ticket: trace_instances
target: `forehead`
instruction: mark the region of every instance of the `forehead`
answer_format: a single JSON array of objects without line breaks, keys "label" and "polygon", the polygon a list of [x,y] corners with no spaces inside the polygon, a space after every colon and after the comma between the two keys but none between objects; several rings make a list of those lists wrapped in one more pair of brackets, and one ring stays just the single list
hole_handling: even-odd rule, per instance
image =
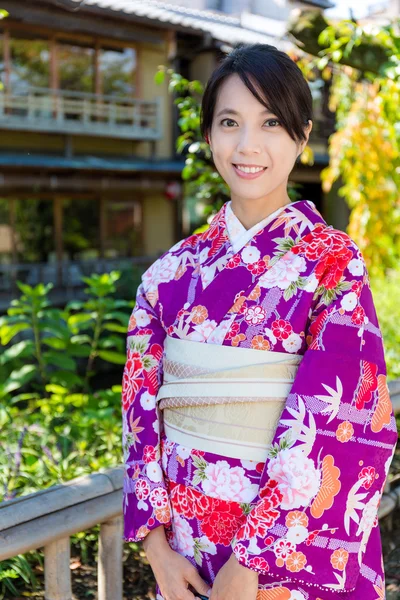
[{"label": "forehead", "polygon": [[[214,116],[219,112],[225,108],[233,109],[233,111],[249,113],[255,111],[256,113],[267,112],[268,104],[267,98],[263,105],[252,93],[237,74],[232,74],[225,79],[220,86],[217,97]],[[261,97],[263,98],[265,95],[253,78],[251,81]]]}]

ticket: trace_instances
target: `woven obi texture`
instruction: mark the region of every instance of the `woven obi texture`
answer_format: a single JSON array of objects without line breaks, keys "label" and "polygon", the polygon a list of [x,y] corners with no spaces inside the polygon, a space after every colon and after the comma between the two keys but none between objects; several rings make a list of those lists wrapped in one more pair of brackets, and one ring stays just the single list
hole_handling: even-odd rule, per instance
[{"label": "woven obi texture", "polygon": [[164,429],[168,439],[189,448],[216,453],[227,457],[264,462],[267,457],[267,447],[271,442],[302,357],[301,355],[240,348],[182,340],[167,336],[163,361],[164,379],[157,396],[158,407],[162,411]]}]

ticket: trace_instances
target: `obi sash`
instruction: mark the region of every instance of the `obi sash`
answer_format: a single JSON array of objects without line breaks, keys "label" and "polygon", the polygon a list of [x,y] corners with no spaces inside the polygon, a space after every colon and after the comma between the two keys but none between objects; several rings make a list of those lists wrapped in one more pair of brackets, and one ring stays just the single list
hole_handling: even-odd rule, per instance
[{"label": "obi sash", "polygon": [[163,363],[164,379],[157,395],[158,406],[163,413],[164,430],[168,439],[187,448],[216,453],[227,457],[264,462],[267,457],[268,446],[271,442],[299,365],[303,357],[299,355],[202,343],[178,339],[166,336]]}]

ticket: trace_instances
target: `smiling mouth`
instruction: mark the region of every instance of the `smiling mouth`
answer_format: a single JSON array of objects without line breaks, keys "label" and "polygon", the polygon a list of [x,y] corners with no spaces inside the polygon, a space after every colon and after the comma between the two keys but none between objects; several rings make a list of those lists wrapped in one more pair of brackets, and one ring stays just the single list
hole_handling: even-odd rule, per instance
[{"label": "smiling mouth", "polygon": [[254,179],[262,175],[267,169],[267,167],[242,167],[236,164],[232,163],[232,165],[238,177],[246,179]]},{"label": "smiling mouth", "polygon": [[232,163],[234,167],[235,167],[241,170],[246,171],[256,172],[259,171],[264,170],[268,167],[252,165],[244,165]]}]

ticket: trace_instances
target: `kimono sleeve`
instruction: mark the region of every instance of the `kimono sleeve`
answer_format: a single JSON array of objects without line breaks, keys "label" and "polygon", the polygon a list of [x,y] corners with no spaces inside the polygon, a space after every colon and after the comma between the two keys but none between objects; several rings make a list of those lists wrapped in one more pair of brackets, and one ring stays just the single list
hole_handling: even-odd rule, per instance
[{"label": "kimono sleeve", "polygon": [[156,403],[156,397],[162,378],[162,366],[163,346],[166,335],[155,309],[149,304],[142,281],[138,289],[136,303],[130,318],[127,336],[127,356],[123,374],[122,409],[123,431],[124,474],[123,497],[124,530],[123,537],[125,541],[142,541],[151,530],[162,525],[166,526],[170,524],[170,503],[163,475],[160,452],[160,412]]},{"label": "kimono sleeve", "polygon": [[271,578],[271,582],[283,581],[305,585],[310,592],[325,599],[351,597],[361,573],[372,578],[382,571],[382,558],[377,511],[397,441],[396,425],[387,385],[383,342],[369,284],[368,274],[363,257],[356,244],[351,242],[351,253],[339,281],[328,271],[322,278],[314,296],[306,332],[307,346],[276,429],[262,473],[258,495],[231,543],[234,554],[240,563]]}]

